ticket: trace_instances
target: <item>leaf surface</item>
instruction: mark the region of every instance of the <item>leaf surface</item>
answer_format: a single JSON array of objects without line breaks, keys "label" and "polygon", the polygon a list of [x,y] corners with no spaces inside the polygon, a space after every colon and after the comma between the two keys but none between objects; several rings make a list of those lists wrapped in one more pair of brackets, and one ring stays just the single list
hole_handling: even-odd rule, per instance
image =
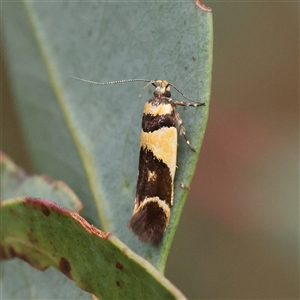
[{"label": "leaf surface", "polygon": [[[5,200],[1,207],[1,254],[3,259],[18,257],[26,261],[37,269],[44,270],[50,266],[54,267],[71,279],[82,289],[91,293],[102,299],[184,299],[183,295],[149,263],[138,256],[111,234],[107,234],[92,226],[76,213],[66,208],[61,207],[53,202],[38,198],[21,197],[10,200]],[[4,277],[6,272],[10,272],[15,264],[8,262],[4,271]],[[33,279],[34,275],[29,269],[26,279]],[[48,277],[44,273],[40,276]],[[20,298],[25,298],[23,293]]]},{"label": "leaf surface", "polygon": [[82,211],[83,206],[78,198],[68,185],[61,181],[55,180],[46,175],[28,175],[24,170],[19,167],[4,153],[0,150],[0,170],[1,186],[0,201],[7,199],[23,196],[38,197],[48,199],[72,210],[76,212]]},{"label": "leaf surface", "polygon": [[[76,192],[84,206],[83,216],[91,223],[107,232],[111,232],[137,253],[163,271],[172,240],[177,226],[187,193],[179,187],[180,182],[189,185],[194,172],[208,117],[212,59],[212,14],[199,9],[194,1],[140,2],[73,2],[23,1],[2,3],[4,23],[4,37],[8,67],[12,80],[12,88],[28,145],[38,172],[63,180]],[[126,224],[132,213],[134,202],[138,166],[139,138],[143,105],[151,96],[153,91],[150,87],[139,97],[143,85],[136,83],[99,87],[74,80],[69,77],[74,76],[97,81],[106,81],[132,78],[165,79],[174,84],[185,94],[197,101],[205,101],[206,107],[179,109],[186,128],[188,136],[198,153],[193,153],[186,145],[183,138],[179,136],[178,165],[175,182],[175,197],[169,225],[163,242],[159,249],[143,244],[127,229]],[[172,98],[182,100],[181,96],[173,90]]]}]

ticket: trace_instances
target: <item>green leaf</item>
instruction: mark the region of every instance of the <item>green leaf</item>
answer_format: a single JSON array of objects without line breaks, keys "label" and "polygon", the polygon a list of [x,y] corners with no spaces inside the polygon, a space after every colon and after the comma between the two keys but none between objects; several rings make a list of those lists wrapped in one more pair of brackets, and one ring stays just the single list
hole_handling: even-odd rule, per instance
[{"label": "green leaf", "polygon": [[[12,79],[11,83],[24,132],[37,171],[65,181],[76,193],[84,204],[83,216],[90,222],[105,231],[111,232],[137,253],[163,271],[172,240],[177,226],[187,193],[179,187],[180,181],[189,186],[195,167],[207,122],[211,79],[212,53],[212,14],[199,9],[194,1],[140,2],[73,2],[24,1],[2,3],[4,23],[4,38],[9,72]],[[143,244],[127,229],[126,224],[132,213],[134,202],[137,175],[139,148],[139,137],[143,104],[150,98],[153,91],[147,89],[139,99],[142,87],[138,82],[100,87],[73,80],[69,76],[74,76],[97,81],[106,81],[133,78],[165,79],[174,84],[185,94],[198,101],[206,101],[206,107],[180,109],[189,139],[198,152],[194,154],[186,145],[183,138],[179,136],[178,165],[175,182],[175,197],[169,225],[163,242],[159,248]],[[180,95],[173,91],[173,99],[181,99]]]},{"label": "green leaf", "polygon": [[[1,262],[1,286],[5,287],[2,291],[1,295],[3,299],[60,299],[92,299],[91,295],[83,291],[66,277],[53,269],[49,269],[42,273],[29,266],[26,262],[17,259]],[[82,205],[78,198],[74,193],[67,185],[60,181],[56,181],[45,175],[37,176],[38,175],[31,176],[27,175],[21,168],[17,167],[9,157],[0,151],[0,166],[1,190],[0,197],[1,203],[4,199],[13,198],[22,195],[30,195],[50,199],[61,205],[78,212],[82,210]],[[5,251],[7,235],[6,230],[11,230],[13,226],[16,226],[17,222],[23,222],[24,218],[28,218],[30,214],[23,215],[18,218],[14,215],[9,215],[9,225],[5,224],[5,218],[2,210],[4,206],[1,206],[1,259],[8,258],[9,254],[5,255]],[[31,243],[23,239],[22,251],[27,251],[32,249]],[[18,234],[27,227],[23,226]],[[11,253],[12,248],[8,249]],[[33,238],[34,234],[30,236]],[[39,250],[46,250],[41,248]]]},{"label": "green leaf", "polygon": [[181,299],[185,297],[148,262],[138,256],[111,234],[106,234],[88,223],[76,213],[65,208],[60,207],[53,202],[38,198],[29,198],[23,197],[4,201],[1,207],[1,214],[2,258],[20,257],[36,268],[44,270],[50,266],[57,268],[84,290],[92,293],[102,299]]},{"label": "green leaf", "polygon": [[[181,299],[185,297],[148,262],[138,256],[111,234],[103,232],[91,225],[75,212],[43,198],[17,197],[13,199],[3,201],[0,209],[1,219],[0,233],[1,237],[1,260],[18,257],[40,270],[44,270],[51,266],[57,269],[75,282],[82,289],[104,299],[144,299],[146,294],[149,299]],[[18,260],[10,260],[1,263],[2,286],[6,287],[2,293],[2,297],[13,299],[44,299],[48,294],[49,298],[72,299],[91,299],[91,295],[83,292],[53,270],[37,275],[37,271],[31,268],[25,263]],[[24,195],[38,193],[41,197],[45,195],[51,199],[77,210],[81,208],[81,204],[73,193],[64,183],[40,176],[28,176],[19,168],[4,154],[0,152],[1,186],[1,195]],[[54,289],[54,293],[50,292]]]}]

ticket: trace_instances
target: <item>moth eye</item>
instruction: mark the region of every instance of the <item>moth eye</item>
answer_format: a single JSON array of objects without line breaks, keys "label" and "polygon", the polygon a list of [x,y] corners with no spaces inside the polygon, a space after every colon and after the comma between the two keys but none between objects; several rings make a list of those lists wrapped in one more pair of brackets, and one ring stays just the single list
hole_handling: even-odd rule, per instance
[{"label": "moth eye", "polygon": [[170,98],[171,96],[171,94],[169,90],[166,90],[164,94],[166,98],[167,97]]}]

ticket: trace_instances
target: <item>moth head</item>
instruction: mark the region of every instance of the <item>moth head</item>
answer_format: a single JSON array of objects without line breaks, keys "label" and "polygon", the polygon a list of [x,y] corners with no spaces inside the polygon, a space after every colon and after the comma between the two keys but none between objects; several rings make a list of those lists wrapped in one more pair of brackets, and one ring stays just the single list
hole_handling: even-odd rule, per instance
[{"label": "moth head", "polygon": [[[155,87],[154,96],[164,96],[170,98],[171,96],[170,89],[170,85],[166,80],[162,80],[158,79],[152,82],[152,86],[153,84]],[[157,84],[159,85],[156,85]]]}]

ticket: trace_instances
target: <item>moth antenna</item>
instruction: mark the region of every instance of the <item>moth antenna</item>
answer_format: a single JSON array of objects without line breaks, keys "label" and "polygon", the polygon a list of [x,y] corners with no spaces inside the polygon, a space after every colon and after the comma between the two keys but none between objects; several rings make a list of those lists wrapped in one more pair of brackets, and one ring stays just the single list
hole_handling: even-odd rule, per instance
[{"label": "moth antenna", "polygon": [[174,85],[170,83],[168,84],[171,86],[179,93],[185,98],[190,101],[197,103],[198,102],[191,99],[185,95]]},{"label": "moth antenna", "polygon": [[141,94],[139,94],[139,96],[140,98],[142,94],[144,89],[150,85],[152,84],[153,85],[156,87],[155,82],[155,80],[150,80],[143,88]]},{"label": "moth antenna", "polygon": [[[132,82],[147,82],[147,84],[142,88],[144,89],[150,85],[153,84],[155,87],[155,84],[156,80],[140,79],[142,78],[132,79],[127,79],[114,81],[106,82],[98,82],[80,78],[73,76],[69,76],[72,78],[81,81],[97,85],[105,85],[121,83]],[[174,85],[170,83],[168,84],[171,86],[179,93],[185,98],[190,101],[197,103],[197,102],[191,99],[185,95]],[[142,93],[138,96],[140,97],[142,94]]]},{"label": "moth antenna", "polygon": [[100,82],[92,81],[76,77],[72,76],[70,76],[71,78],[85,82],[97,85],[105,85],[121,83],[130,82],[138,82],[136,81],[143,82],[148,82],[148,83],[152,81],[153,80],[141,79],[130,79],[114,81],[106,82]]}]

